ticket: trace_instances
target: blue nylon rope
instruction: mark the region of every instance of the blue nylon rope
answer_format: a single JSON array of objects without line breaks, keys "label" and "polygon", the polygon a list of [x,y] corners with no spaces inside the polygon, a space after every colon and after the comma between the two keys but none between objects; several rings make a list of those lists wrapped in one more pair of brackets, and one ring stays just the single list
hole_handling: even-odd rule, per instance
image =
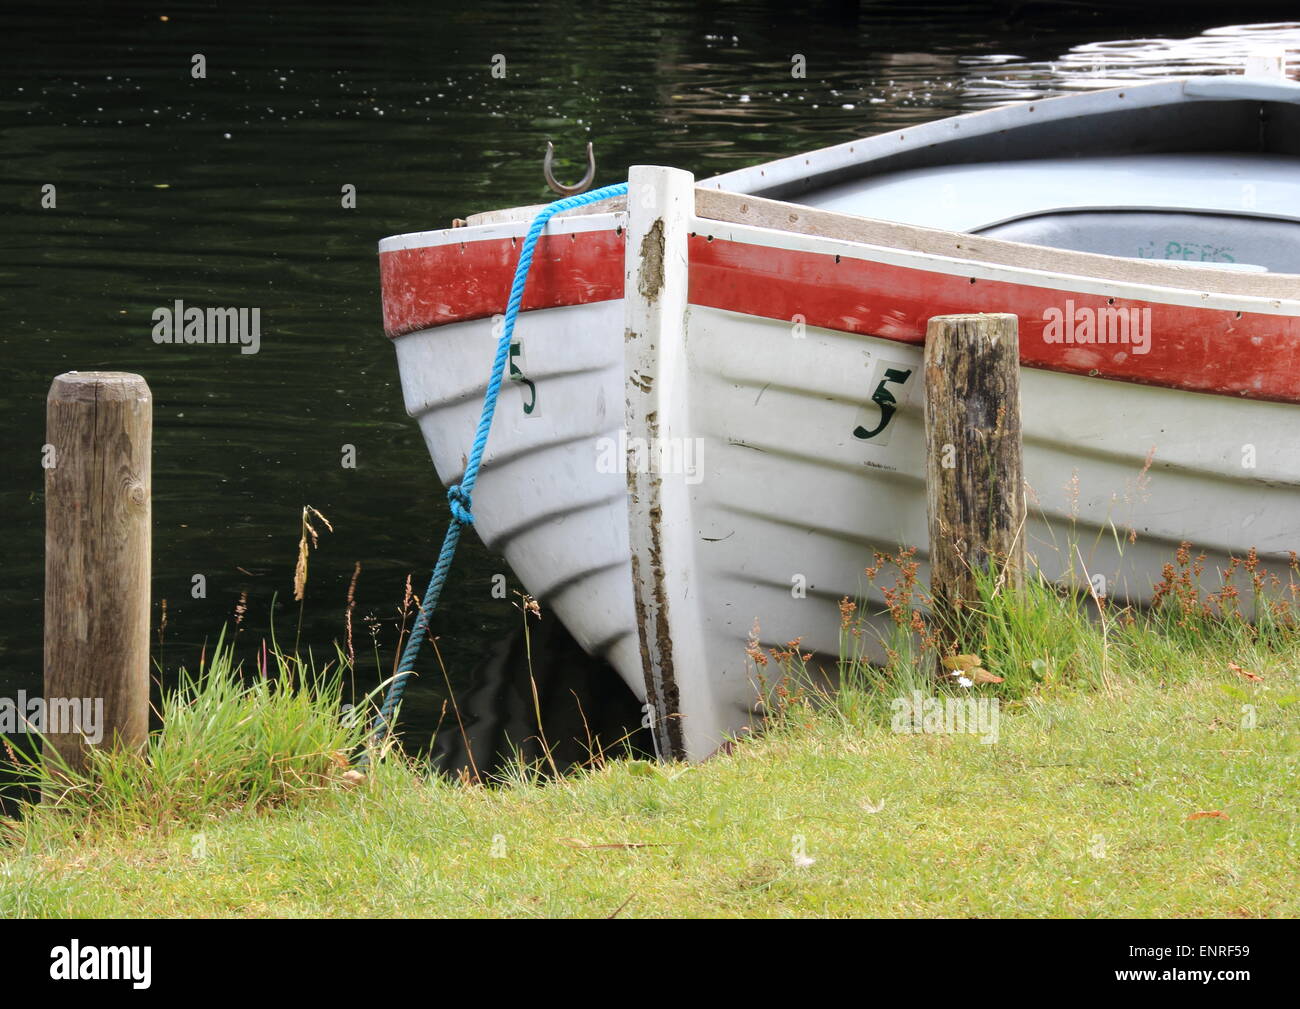
[{"label": "blue nylon rope", "polygon": [[389,731],[409,678],[413,673],[422,643],[454,558],[462,529],[473,523],[472,494],[479,472],[498,398],[515,326],[537,241],[550,218],[558,213],[627,193],[627,182],[554,201],[540,211],[533,220],[521,248],[506,309],[504,329],[498,343],[479,421],[462,480],[448,489],[451,518],[433,573],[402,655],[397,672],[387,692],[373,730],[373,744],[376,750]]}]

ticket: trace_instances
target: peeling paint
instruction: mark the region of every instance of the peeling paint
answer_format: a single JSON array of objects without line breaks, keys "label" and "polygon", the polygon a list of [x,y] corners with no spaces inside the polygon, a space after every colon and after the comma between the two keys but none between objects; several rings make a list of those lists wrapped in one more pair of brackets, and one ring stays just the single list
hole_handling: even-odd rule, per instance
[{"label": "peeling paint", "polygon": [[647,231],[641,242],[638,282],[639,293],[649,304],[656,301],[664,285],[664,257],[665,253],[664,224],[662,218],[657,218]]}]

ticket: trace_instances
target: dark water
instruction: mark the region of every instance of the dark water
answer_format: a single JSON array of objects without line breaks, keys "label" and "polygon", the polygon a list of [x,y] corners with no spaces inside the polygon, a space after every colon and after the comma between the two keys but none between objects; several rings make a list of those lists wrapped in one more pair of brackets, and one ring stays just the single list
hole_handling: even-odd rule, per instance
[{"label": "dark water", "polygon": [[[139,371],[155,392],[154,623],[167,622],[154,654],[168,677],[196,659],[247,595],[238,647],[248,660],[270,631],[326,657],[341,637],[348,581],[359,561],[354,637],[365,684],[392,666],[396,612],[409,574],[422,589],[446,521],[445,501],[416,428],[402,407],[393,353],[380,329],[375,241],[389,234],[440,227],[473,211],[544,201],[539,158],[551,138],[574,178],[584,142],[596,141],[602,185],[621,180],[628,163],[671,163],[702,176],[975,107],[1154,74],[1220,69],[1269,37],[1300,48],[1300,28],[1234,29],[1183,42],[1222,22],[1222,12],[1091,13],[1069,5],[690,3],[667,0],[525,4],[485,0],[476,3],[256,5],[51,3],[7,16],[0,38],[0,304],[0,400],[4,461],[0,498],[0,697],[41,688],[44,402],[51,378],[66,369]],[[519,612],[491,595],[491,576],[506,567],[468,536],[435,624],[451,680],[460,684],[485,647],[518,624]],[[261,352],[243,356],[233,347],[155,345],[150,313],[178,298],[192,305],[260,308]],[[301,509],[311,504],[334,524],[311,557],[307,598],[301,609],[291,599]],[[427,659],[423,681],[407,695],[425,724],[445,691]],[[1234,20],[1277,20],[1271,4],[1234,6]],[[57,208],[40,208],[43,185],[57,186]],[[806,79],[791,77],[792,54],[807,57]],[[193,575],[206,576],[206,599],[191,598]],[[192,55],[206,57],[206,79],[191,77]],[[343,185],[356,186],[356,209],[341,207]],[[356,469],[340,465],[344,445],[356,446]],[[506,78],[491,76],[493,55],[506,56]]]}]

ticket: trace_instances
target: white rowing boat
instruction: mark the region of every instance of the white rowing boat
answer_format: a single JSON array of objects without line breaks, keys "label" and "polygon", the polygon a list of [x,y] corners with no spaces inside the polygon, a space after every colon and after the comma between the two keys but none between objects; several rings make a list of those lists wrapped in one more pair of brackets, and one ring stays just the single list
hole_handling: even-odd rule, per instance
[{"label": "white rowing boat", "polygon": [[[1071,569],[1068,542],[1114,596],[1142,602],[1182,540],[1208,553],[1210,570],[1249,548],[1283,566],[1300,534],[1300,83],[1257,77],[1211,77],[1165,82],[1021,104],[942,120],[696,182],[675,168],[633,167],[628,196],[555,217],[540,241],[473,507],[478,532],[591,654],[604,656],[652,711],[660,753],[698,760],[756,717],[758,692],[744,649],[756,620],[765,644],[801,638],[804,650],[836,655],[842,596],[861,597],[872,552],[927,544],[919,364],[927,319],[940,313],[1009,312],[1019,316],[1029,552],[1051,578]],[[385,329],[396,347],[407,409],[418,420],[443,483],[458,481],[471,445],[514,265],[533,207],[470,217],[467,227],[389,237],[380,244]]]}]

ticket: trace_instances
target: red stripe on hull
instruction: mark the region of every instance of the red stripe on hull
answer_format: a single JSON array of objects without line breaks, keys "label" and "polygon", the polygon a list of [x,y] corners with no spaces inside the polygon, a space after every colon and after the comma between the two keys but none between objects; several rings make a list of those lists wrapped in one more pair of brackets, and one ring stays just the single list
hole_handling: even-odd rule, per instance
[{"label": "red stripe on hull", "polygon": [[[1209,393],[1300,403],[1300,318],[1122,299],[955,275],[806,252],[694,236],[690,240],[690,303],[784,321],[801,315],[807,325],[919,344],[931,315],[968,312],[1011,312],[1020,318],[1021,359],[1027,366]],[[506,238],[387,252],[380,255],[385,330],[391,337],[447,323],[487,317],[504,311],[518,253],[517,244]],[[591,303],[623,297],[625,237],[611,230],[541,237],[522,306],[527,310]],[[1139,353],[1139,343],[1047,343],[1047,310],[1089,310],[1095,320],[1111,310],[1149,310],[1149,352]]]},{"label": "red stripe on hull", "polygon": [[[725,241],[697,235],[690,239],[690,303],[788,321],[801,314],[808,325],[922,344],[928,318],[944,313],[1006,312],[1018,315],[1022,363],[1032,367],[1247,398],[1300,402],[1300,318],[1218,310],[1123,299],[958,276],[846,258]],[[1045,342],[1046,310],[1067,310],[1067,301],[1072,312],[1129,309],[1150,310],[1148,353],[1136,353],[1136,345]]]},{"label": "red stripe on hull", "polygon": [[[447,323],[488,317],[504,312],[519,253],[517,241],[502,239],[397,250],[380,253],[380,273],[385,333],[391,337]],[[522,304],[524,311],[604,301],[623,297],[624,243],[623,233],[612,230],[541,236],[537,244]]]}]

